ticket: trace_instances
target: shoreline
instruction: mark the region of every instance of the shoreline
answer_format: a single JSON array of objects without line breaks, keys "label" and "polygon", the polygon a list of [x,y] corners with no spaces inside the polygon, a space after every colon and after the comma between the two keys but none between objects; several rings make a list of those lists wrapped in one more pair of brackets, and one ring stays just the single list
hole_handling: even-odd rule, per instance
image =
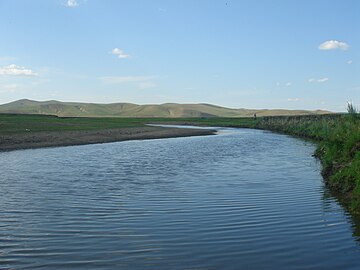
[{"label": "shoreline", "polygon": [[164,127],[144,126],[146,127],[137,127],[110,129],[77,131],[45,132],[32,132],[17,134],[0,135],[0,152],[27,149],[33,149],[51,147],[71,146],[104,143],[117,142],[133,140],[161,139],[168,138],[214,135],[216,134],[216,130],[210,129],[168,128]]}]

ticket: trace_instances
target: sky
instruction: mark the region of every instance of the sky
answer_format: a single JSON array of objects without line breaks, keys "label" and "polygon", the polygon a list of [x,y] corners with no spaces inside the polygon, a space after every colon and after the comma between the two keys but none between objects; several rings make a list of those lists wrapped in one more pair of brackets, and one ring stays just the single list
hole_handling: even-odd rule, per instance
[{"label": "sky", "polygon": [[0,0],[0,104],[20,99],[51,100],[104,103],[127,102],[142,104],[181,103],[208,103],[234,108],[326,109],[333,111],[345,111],[348,101],[360,107],[360,1],[356,0],[204,0],[151,0]]}]

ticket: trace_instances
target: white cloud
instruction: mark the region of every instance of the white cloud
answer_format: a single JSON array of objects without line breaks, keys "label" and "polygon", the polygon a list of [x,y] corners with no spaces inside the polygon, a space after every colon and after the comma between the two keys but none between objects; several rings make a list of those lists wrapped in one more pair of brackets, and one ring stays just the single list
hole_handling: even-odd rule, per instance
[{"label": "white cloud", "polygon": [[114,48],[111,52],[113,54],[119,56],[117,57],[121,59],[128,58],[131,56],[129,54],[125,54],[123,50],[118,48]]},{"label": "white cloud", "polygon": [[146,82],[142,82],[138,83],[138,88],[142,90],[156,87],[157,86],[154,82],[148,81]]},{"label": "white cloud", "polygon": [[79,5],[76,0],[68,0],[65,2],[65,6],[73,8],[78,6]]},{"label": "white cloud", "polygon": [[348,50],[350,46],[347,43],[335,40],[331,40],[327,41],[323,42],[325,43],[320,44],[318,48],[321,50],[336,50],[334,49]]},{"label": "white cloud", "polygon": [[276,86],[280,86],[280,82],[278,82],[277,81]]},{"label": "white cloud", "polygon": [[321,78],[317,80],[317,82],[321,83],[325,82],[329,80],[329,78]]},{"label": "white cloud", "polygon": [[352,60],[348,60],[347,63],[348,64],[352,64],[354,62]]},{"label": "white cloud", "polygon": [[288,98],[287,101],[292,102],[297,102],[301,100],[298,98]]},{"label": "white cloud", "polygon": [[14,76],[38,76],[38,74],[31,70],[24,67],[18,66],[14,64],[12,64],[4,67],[0,67],[0,77],[1,75],[5,76],[7,75]]},{"label": "white cloud", "polygon": [[291,82],[287,82],[286,85],[286,87],[288,87],[292,85],[292,83]]},{"label": "white cloud", "polygon": [[328,78],[324,77],[326,78],[321,78],[317,79],[313,78],[308,79],[308,82],[311,83],[315,82],[320,83],[321,83],[325,82],[329,80],[329,78]]}]

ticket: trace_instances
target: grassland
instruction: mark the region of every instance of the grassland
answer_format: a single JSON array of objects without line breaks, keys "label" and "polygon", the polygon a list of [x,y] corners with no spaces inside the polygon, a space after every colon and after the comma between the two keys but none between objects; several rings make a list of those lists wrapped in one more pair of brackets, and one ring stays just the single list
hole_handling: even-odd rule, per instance
[{"label": "grassland", "polygon": [[110,142],[130,140],[148,139],[209,135],[215,134],[213,130],[189,129],[182,129],[155,127],[145,126],[148,119],[132,118],[62,118],[54,116],[36,115],[22,115],[0,114],[0,151],[4,151],[21,149],[47,147],[75,145]]},{"label": "grassland", "polygon": [[277,110],[279,109],[270,110],[234,109],[208,104],[180,104],[174,103],[142,105],[127,103],[118,103],[104,104],[88,103],[62,102],[54,100],[41,102],[31,100],[23,99],[11,103],[0,105],[0,113],[27,114],[33,114],[52,115],[64,117],[167,117],[171,118],[190,117],[247,117],[252,116],[255,112],[258,116],[281,115],[297,115],[320,114],[326,113],[325,111],[287,110]]},{"label": "grassland", "polygon": [[144,119],[130,118],[79,118],[75,117],[67,118],[63,118],[55,116],[43,115],[30,115],[8,114],[0,114],[0,134],[14,134],[32,132],[51,132],[74,131],[97,130],[121,128],[126,128],[143,126]]},{"label": "grassland", "polygon": [[174,124],[208,126],[245,127],[255,127],[255,121],[251,118],[170,118],[131,118],[109,117],[102,118],[96,117],[92,118],[80,117],[60,117],[48,115],[10,114],[0,114],[0,135],[42,132],[83,131],[98,130],[124,128],[143,127],[149,123],[160,123],[164,124],[168,123]]},{"label": "grassland", "polygon": [[[219,126],[264,129],[309,139],[315,141],[318,146],[315,154],[321,160],[323,167],[323,174],[330,189],[339,195],[342,200],[351,211],[360,213],[360,119],[357,113],[347,115],[341,114],[294,116],[260,117],[256,119],[250,118],[135,118],[62,118],[54,116],[0,114],[0,138],[10,138],[22,135],[26,136],[47,133],[58,134],[58,139],[65,134],[71,134],[69,144],[71,144],[71,138],[90,132],[104,136],[104,132],[116,131],[118,133],[126,130],[131,133],[135,131],[140,134],[152,128],[144,126],[148,123],[175,124],[183,124],[205,126]],[[151,138],[159,135],[147,136]],[[160,136],[167,137],[166,133]],[[177,136],[176,132],[171,136]],[[118,140],[113,138],[109,141]]]}]

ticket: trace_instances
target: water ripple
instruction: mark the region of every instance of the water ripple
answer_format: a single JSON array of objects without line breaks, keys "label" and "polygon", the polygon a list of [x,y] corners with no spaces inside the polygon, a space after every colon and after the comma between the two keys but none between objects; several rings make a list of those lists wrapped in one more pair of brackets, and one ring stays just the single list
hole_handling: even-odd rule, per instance
[{"label": "water ripple", "polygon": [[19,151],[0,153],[0,167],[2,174],[0,181],[0,269],[358,269],[360,265],[360,251],[357,239],[353,234],[357,229],[351,218],[328,193],[323,184],[319,171],[319,165],[311,155],[315,149],[312,144],[285,136],[262,131],[242,129],[223,129],[218,136],[154,140]]}]

